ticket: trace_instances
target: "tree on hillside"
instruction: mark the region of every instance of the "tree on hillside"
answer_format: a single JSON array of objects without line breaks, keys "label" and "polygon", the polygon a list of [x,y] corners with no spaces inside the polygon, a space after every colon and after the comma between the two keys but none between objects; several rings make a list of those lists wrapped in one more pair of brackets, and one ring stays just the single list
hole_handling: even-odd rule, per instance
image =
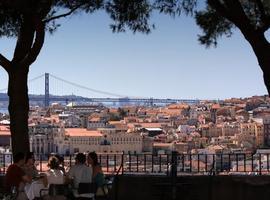
[{"label": "tree on hillside", "polygon": [[13,153],[29,151],[28,122],[29,103],[27,82],[29,69],[30,65],[35,62],[42,48],[46,32],[54,32],[58,26],[56,20],[76,13],[83,12],[90,14],[97,10],[102,10],[107,13],[113,22],[110,26],[114,32],[124,31],[127,29],[147,33],[151,30],[148,21],[151,9],[150,4],[145,0],[11,0],[0,0],[0,37],[13,37],[17,40],[13,55],[11,60],[7,59],[4,55],[0,54],[0,64],[8,74],[9,79],[8,84],[9,107],[10,119],[10,126],[12,142],[12,147]]}]

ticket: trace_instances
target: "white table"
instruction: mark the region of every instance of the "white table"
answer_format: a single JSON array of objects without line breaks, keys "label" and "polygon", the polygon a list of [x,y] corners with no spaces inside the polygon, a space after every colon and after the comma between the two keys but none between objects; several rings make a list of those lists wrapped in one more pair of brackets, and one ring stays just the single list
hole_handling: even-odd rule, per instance
[{"label": "white table", "polygon": [[24,189],[25,189],[25,192],[29,200],[33,200],[36,197],[40,197],[40,190],[46,188],[41,180],[36,180],[29,184],[26,184],[26,185]]}]

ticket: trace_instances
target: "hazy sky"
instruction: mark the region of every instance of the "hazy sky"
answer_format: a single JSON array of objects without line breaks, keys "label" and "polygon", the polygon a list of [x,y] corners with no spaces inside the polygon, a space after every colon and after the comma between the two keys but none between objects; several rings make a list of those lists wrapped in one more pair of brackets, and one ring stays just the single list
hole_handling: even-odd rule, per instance
[{"label": "hazy sky", "polygon": [[[69,81],[95,89],[128,96],[137,97],[172,98],[223,99],[233,97],[243,97],[266,94],[266,89],[263,82],[262,73],[258,65],[257,60],[249,45],[236,30],[231,38],[223,38],[219,40],[218,47],[207,49],[197,41],[197,36],[200,32],[193,19],[184,17],[173,19],[167,16],[154,15],[153,20],[157,28],[148,35],[138,33],[134,34],[130,32],[125,33],[113,34],[109,27],[110,19],[100,12],[90,16],[79,15],[61,20],[61,27],[52,35],[47,34],[44,46],[37,60],[31,67],[29,75],[30,79],[47,72]],[[91,97],[104,97],[104,95],[93,93],[64,84],[51,79],[51,92],[59,94],[73,94]],[[11,59],[16,40],[1,38],[0,52]],[[38,80],[30,84],[30,92],[41,93],[44,89],[44,80]],[[1,88],[7,87],[7,76],[4,70],[0,69]]]}]

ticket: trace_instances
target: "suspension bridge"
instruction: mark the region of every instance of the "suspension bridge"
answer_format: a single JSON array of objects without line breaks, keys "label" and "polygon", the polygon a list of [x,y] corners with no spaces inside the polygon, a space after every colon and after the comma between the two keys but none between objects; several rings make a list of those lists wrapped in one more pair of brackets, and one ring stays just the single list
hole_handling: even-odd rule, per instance
[{"label": "suspension bridge", "polygon": [[[88,103],[126,103],[124,104],[130,103],[148,105],[162,104],[181,103],[194,104],[199,103],[199,100],[189,99],[171,99],[153,98],[131,97],[125,95],[117,94],[100,90],[95,89],[66,80],[49,73],[46,73],[31,79],[28,82],[29,94],[29,98],[30,102],[33,101],[38,102],[42,102],[45,107],[47,107],[53,102],[64,102],[69,103],[67,102]],[[60,86],[62,89],[61,93],[58,89],[53,89],[52,85],[65,85],[65,88],[68,88],[68,89],[73,88],[73,91],[70,91],[70,95],[64,94],[67,93],[67,89],[63,92],[63,86]],[[77,95],[78,91],[83,91],[83,94],[92,94],[93,97],[93,93],[100,95],[106,96],[110,97],[101,97],[97,98],[83,97],[86,95]],[[43,92],[37,92],[38,88],[37,83],[35,83],[39,81],[43,82],[42,83]],[[8,95],[0,95],[0,102],[8,101]],[[6,93],[8,88],[3,88],[5,89],[0,89],[0,93]]]}]

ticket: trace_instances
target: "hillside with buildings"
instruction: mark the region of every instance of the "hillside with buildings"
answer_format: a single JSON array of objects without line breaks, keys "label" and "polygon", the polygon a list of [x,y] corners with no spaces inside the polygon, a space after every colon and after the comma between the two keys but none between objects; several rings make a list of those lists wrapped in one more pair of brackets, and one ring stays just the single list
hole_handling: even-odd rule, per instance
[{"label": "hillside with buildings", "polygon": [[[232,152],[236,151],[245,152],[254,152],[259,148],[266,148],[270,146],[270,104],[269,98],[264,96],[255,96],[249,98],[241,99],[237,98],[227,99],[218,103],[210,101],[202,101],[198,104],[194,105],[182,104],[173,104],[161,107],[155,106],[150,107],[138,106],[127,106],[119,108],[110,108],[100,105],[74,105],[64,106],[56,103],[45,109],[37,106],[31,107],[29,117],[29,125],[30,147],[32,152],[44,154],[57,153],[65,155],[73,154],[77,152],[81,152],[94,151],[102,153],[141,153],[148,152],[161,154],[176,151],[180,153],[203,153]],[[10,149],[10,136],[8,115],[1,113],[0,138],[0,146],[4,149]]]}]

